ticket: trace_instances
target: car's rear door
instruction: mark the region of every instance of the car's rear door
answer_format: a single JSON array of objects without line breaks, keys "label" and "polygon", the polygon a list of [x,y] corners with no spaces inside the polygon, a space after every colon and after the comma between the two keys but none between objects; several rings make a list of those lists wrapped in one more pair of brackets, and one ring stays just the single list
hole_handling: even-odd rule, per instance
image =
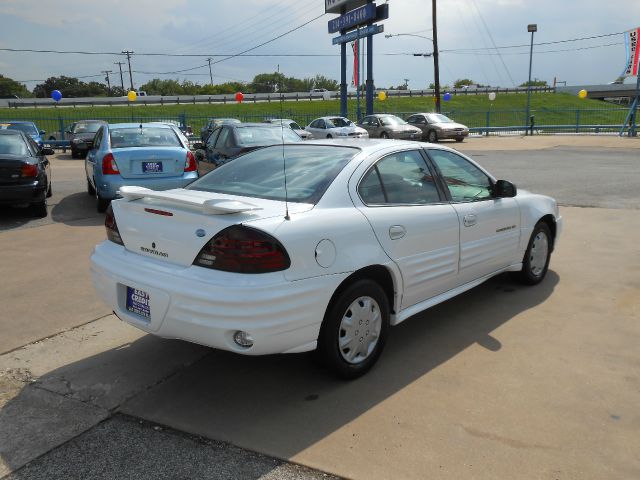
[{"label": "car's rear door", "polygon": [[460,284],[464,284],[492,273],[516,262],[518,257],[520,237],[520,210],[515,198],[493,198],[492,193],[492,179],[474,164],[457,153],[446,150],[432,148],[426,150],[430,159],[435,165],[447,187],[453,207],[457,213],[460,225],[460,257],[459,276]]},{"label": "car's rear door", "polygon": [[445,292],[456,284],[459,248],[459,223],[455,209],[444,198],[444,192],[439,189],[420,149],[389,153],[376,162],[362,177],[357,186],[357,197],[353,201],[370,223],[380,244],[387,254],[398,266],[402,274],[403,290],[401,310]]}]

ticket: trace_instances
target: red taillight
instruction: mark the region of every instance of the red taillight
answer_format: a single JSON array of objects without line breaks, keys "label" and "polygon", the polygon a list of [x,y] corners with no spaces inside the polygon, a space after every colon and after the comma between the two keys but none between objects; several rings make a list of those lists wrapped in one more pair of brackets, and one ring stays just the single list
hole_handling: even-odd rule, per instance
[{"label": "red taillight", "polygon": [[38,175],[38,165],[36,164],[24,164],[21,168],[21,177],[37,177]]},{"label": "red taillight", "polygon": [[270,235],[255,229],[243,226],[235,225],[223,230],[204,246],[194,261],[194,265],[220,270],[238,273],[264,273],[280,271],[289,268],[290,264],[289,256],[280,242]]},{"label": "red taillight", "polygon": [[115,218],[111,204],[110,204],[106,211],[105,222],[105,226],[108,239],[113,242],[120,245],[124,245],[124,244],[120,235]]},{"label": "red taillight", "polygon": [[102,162],[102,173],[106,175],[116,174],[120,173],[112,153],[109,153],[103,157]]},{"label": "red taillight", "polygon": [[185,164],[184,172],[188,172],[197,171],[197,164],[195,156],[192,151],[188,151],[187,154]]}]

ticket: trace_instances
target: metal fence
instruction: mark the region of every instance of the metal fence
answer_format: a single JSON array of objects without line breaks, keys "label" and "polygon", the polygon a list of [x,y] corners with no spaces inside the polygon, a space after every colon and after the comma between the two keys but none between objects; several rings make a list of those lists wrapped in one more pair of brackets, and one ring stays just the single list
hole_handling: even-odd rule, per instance
[{"label": "metal fence", "polygon": [[[509,133],[523,133],[525,129],[530,129],[535,134],[562,133],[596,133],[619,132],[629,109],[621,107],[599,109],[532,109],[533,125],[525,122],[525,110],[489,110],[453,109],[443,113],[456,121],[469,127],[472,133],[484,134]],[[4,111],[0,120],[33,120],[39,128],[45,131],[45,140],[65,140],[64,132],[72,122],[88,119],[88,113],[79,109],[59,109],[59,114],[54,117],[49,113],[34,111],[28,113],[18,110]],[[89,113],[91,119],[101,119],[111,123],[165,121],[176,122],[185,127],[190,127],[195,137],[199,137],[201,129],[212,116],[194,115],[186,112],[171,115],[142,113],[137,109],[131,109],[118,115]],[[302,113],[290,109],[261,108],[259,113],[246,114],[242,113],[234,116],[244,122],[262,122],[269,118],[291,118],[304,127],[317,117],[340,114],[320,105],[315,111]],[[356,119],[356,107],[349,104],[348,118]],[[405,119],[414,112],[388,111]]]}]

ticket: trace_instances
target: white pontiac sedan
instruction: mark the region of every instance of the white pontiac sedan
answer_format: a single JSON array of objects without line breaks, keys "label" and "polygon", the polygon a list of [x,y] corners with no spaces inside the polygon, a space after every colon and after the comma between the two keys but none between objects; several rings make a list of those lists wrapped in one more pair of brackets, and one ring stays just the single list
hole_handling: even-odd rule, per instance
[{"label": "white pontiac sedan", "polygon": [[354,378],[366,372],[379,358],[389,333],[389,328],[504,271],[513,272],[523,283],[536,284],[545,278],[551,253],[563,227],[555,200],[520,190],[507,181],[495,179],[471,159],[449,148],[431,144],[392,140],[314,140],[300,144],[285,144],[251,151],[181,189],[158,191],[129,186],[120,188],[121,199],[113,202],[105,221],[108,240],[96,246],[91,258],[93,281],[98,293],[122,320],[160,337],[176,338],[247,355],[302,352],[316,349],[329,368],[344,378]]}]

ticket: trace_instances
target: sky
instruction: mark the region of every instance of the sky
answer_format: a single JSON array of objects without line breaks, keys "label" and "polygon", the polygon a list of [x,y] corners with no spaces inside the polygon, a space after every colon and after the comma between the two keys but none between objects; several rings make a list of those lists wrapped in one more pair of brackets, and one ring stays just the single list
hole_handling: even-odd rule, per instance
[{"label": "sky", "polygon": [[[306,78],[319,74],[336,80],[340,78],[339,47],[332,45],[326,22],[336,15],[324,14],[324,0],[110,0],[106,2],[79,0],[1,0],[0,5],[0,48],[69,51],[111,52],[105,55],[52,54],[0,51],[0,74],[22,82],[30,89],[48,77],[63,75],[104,82],[103,70],[111,70],[111,84],[121,83],[117,63],[127,59],[117,53],[127,49],[135,52],[131,59],[135,88],[154,78],[171,78],[204,84],[210,82],[207,55],[212,57],[213,82],[251,81],[256,74],[279,71],[287,76]],[[438,0],[437,9],[441,85],[452,85],[457,79],[467,78],[484,85],[511,87],[526,82],[528,74],[530,34],[526,25],[535,23],[539,26],[534,38],[532,77],[553,84],[554,78],[569,85],[601,84],[615,80],[625,65],[625,52],[622,32],[640,26],[640,2],[633,0],[536,0]],[[407,83],[410,89],[427,88],[434,80],[433,59],[412,54],[433,52],[431,2],[427,0],[389,0],[389,19],[383,22],[385,31],[373,37],[373,75],[376,88],[387,88]],[[191,54],[204,56],[150,56],[143,53]],[[258,56],[225,58],[248,50]],[[349,54],[347,76],[351,80],[353,60]],[[600,37],[576,41],[567,41],[585,37]],[[125,87],[129,83],[125,64]],[[494,48],[524,45],[516,48]]]}]

